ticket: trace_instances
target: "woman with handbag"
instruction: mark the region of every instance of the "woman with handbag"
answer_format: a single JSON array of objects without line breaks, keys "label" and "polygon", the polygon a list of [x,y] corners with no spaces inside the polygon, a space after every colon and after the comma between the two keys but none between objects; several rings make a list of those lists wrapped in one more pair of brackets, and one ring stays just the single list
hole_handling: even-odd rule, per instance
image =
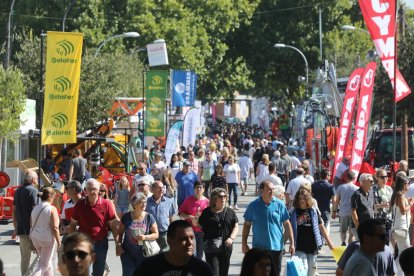
[{"label": "woman with handbag", "polygon": [[233,209],[225,207],[228,195],[225,189],[217,188],[211,191],[209,206],[202,213],[198,221],[204,233],[203,246],[206,257],[206,261],[210,264],[213,269],[214,275],[219,276],[226,276],[228,273],[233,246],[233,242],[237,235],[238,231],[238,219]]},{"label": "woman with handbag", "polygon": [[153,216],[145,211],[147,202],[147,197],[142,193],[138,193],[131,198],[131,203],[133,210],[123,215],[121,222],[119,225],[119,234],[116,249],[117,256],[121,256],[122,270],[124,276],[134,275],[133,274],[135,270],[144,258],[144,243],[150,241],[154,241],[159,237],[158,228],[155,219]]},{"label": "woman with handbag", "polygon": [[39,261],[37,266],[34,270],[33,275],[38,276],[53,276],[54,268],[55,265],[52,263],[56,256],[57,252],[57,248],[59,248],[61,244],[60,240],[59,225],[59,216],[56,208],[51,205],[56,195],[56,193],[54,189],[50,187],[43,188],[41,195],[41,203],[34,208],[31,214],[31,227],[30,236],[37,253],[39,256]]},{"label": "woman with handbag", "polygon": [[290,219],[294,236],[296,250],[295,255],[300,258],[306,263],[308,268],[307,275],[311,276],[315,275],[316,269],[316,262],[318,250],[323,244],[323,237],[331,250],[333,250],[333,245],[327,233],[320,216],[313,203],[311,193],[306,189],[299,189],[295,196],[293,203],[293,208],[290,213]]},{"label": "woman with handbag", "polygon": [[[410,222],[410,205],[404,193],[408,192],[409,181],[406,177],[397,176],[394,191],[391,197],[391,208],[394,220],[393,224],[391,229],[392,235],[398,247],[399,252],[403,252],[406,248],[410,247],[408,230]],[[399,261],[399,257],[396,260],[398,271],[398,275],[403,275]]]}]

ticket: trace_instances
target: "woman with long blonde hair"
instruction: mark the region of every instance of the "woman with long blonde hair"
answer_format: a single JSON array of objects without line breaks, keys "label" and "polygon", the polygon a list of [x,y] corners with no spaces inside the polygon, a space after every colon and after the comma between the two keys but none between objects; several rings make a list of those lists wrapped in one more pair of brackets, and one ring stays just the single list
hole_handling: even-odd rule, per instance
[{"label": "woman with long blonde hair", "polygon": [[118,217],[121,218],[124,214],[128,212],[130,202],[129,198],[130,188],[130,183],[127,177],[126,176],[122,176],[119,181],[117,189],[115,193],[114,203]]}]

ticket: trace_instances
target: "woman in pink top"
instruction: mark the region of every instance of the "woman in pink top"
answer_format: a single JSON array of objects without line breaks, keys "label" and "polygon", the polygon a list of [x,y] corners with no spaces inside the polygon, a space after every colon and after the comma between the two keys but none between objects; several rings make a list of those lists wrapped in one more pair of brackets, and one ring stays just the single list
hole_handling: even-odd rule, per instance
[{"label": "woman in pink top", "polygon": [[209,199],[203,196],[204,190],[204,184],[197,180],[194,185],[194,195],[187,197],[182,204],[179,209],[179,216],[184,219],[191,223],[195,235],[196,243],[196,252],[195,256],[200,259],[204,258],[203,257],[203,232],[198,223],[198,219],[201,214],[203,210],[209,206]]}]

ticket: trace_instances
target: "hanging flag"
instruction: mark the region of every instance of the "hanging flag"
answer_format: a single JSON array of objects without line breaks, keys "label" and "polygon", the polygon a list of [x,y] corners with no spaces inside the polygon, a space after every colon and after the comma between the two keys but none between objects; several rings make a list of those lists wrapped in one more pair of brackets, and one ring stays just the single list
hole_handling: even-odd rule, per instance
[{"label": "hanging flag", "polygon": [[336,146],[335,157],[333,171],[333,176],[335,176],[336,170],[341,162],[345,152],[350,132],[351,132],[354,113],[355,105],[356,104],[361,81],[364,68],[359,68],[354,70],[349,79],[346,89],[345,97],[342,112],[341,118],[340,122],[341,122],[338,135],[339,135],[338,142]]},{"label": "hanging flag", "polygon": [[194,106],[194,103],[196,96],[197,75],[192,71],[172,70],[172,107],[185,106]]},{"label": "hanging flag", "polygon": [[146,72],[145,81],[146,102],[145,103],[145,136],[151,136],[160,137],[164,136],[165,132],[165,127],[166,95],[167,87],[168,71],[151,70]]},{"label": "hanging flag", "polygon": [[51,144],[75,143],[77,139],[77,114],[81,64],[81,60],[83,37],[83,33],[57,32],[47,31],[47,38],[46,68],[45,77],[45,82],[44,105],[41,138],[42,145]]},{"label": "hanging flag", "polygon": [[165,154],[166,164],[170,164],[171,160],[171,156],[178,151],[180,147],[179,140],[180,133],[182,128],[183,122],[182,120],[178,120],[172,124],[168,132],[166,142],[165,150]]},{"label": "hanging flag", "polygon": [[197,118],[196,118],[199,113],[197,110],[199,108],[190,108],[192,109],[188,110],[185,116],[183,124],[183,141],[182,145],[187,148],[190,144],[194,146],[195,142],[196,134],[196,124]]},{"label": "hanging flag", "polygon": [[353,142],[353,146],[350,165],[350,170],[354,171],[356,175],[358,175],[363,159],[366,146],[366,141],[369,125],[371,114],[371,110],[373,95],[373,89],[375,76],[376,64],[375,62],[370,62],[366,67],[363,74],[358,105],[357,115],[355,125],[354,135]]},{"label": "hanging flag", "polygon": [[394,66],[398,67],[396,59],[397,54],[396,43],[396,30],[395,26],[396,18],[396,0],[359,0],[359,4],[366,24],[376,48],[376,51],[379,56],[386,71],[391,81],[392,86],[394,86],[394,77],[395,71],[397,75],[396,77],[395,102],[399,101],[411,93],[411,91],[402,75],[398,69],[394,70]]}]

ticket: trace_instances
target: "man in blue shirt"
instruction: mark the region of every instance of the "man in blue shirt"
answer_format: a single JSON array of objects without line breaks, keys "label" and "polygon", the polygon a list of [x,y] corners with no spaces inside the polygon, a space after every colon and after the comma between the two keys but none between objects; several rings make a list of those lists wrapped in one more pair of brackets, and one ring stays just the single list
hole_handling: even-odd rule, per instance
[{"label": "man in blue shirt", "polygon": [[187,197],[194,194],[194,183],[198,180],[198,176],[191,170],[190,169],[190,162],[186,161],[184,161],[182,171],[178,172],[175,178],[178,187],[177,190],[177,204],[179,208],[181,204],[182,204]]},{"label": "man in blue shirt", "polygon": [[176,211],[172,200],[164,196],[164,184],[160,181],[154,181],[151,187],[153,195],[147,199],[147,204],[146,211],[154,216],[158,227],[159,234],[159,238],[156,240],[160,247],[162,252],[168,251],[169,249],[167,241],[167,233],[168,227],[172,221],[174,215]]},{"label": "man in blue shirt", "polygon": [[243,226],[242,239],[242,251],[245,255],[249,249],[247,242],[251,227],[253,224],[253,239],[252,246],[255,248],[261,248],[270,250],[272,254],[277,274],[280,275],[282,258],[284,249],[283,226],[287,232],[290,242],[289,252],[293,255],[295,251],[292,228],[289,219],[289,213],[284,203],[280,200],[273,196],[274,186],[270,181],[265,181],[259,184],[259,190],[261,194],[258,198],[250,203],[247,208],[244,215],[245,221]]}]

